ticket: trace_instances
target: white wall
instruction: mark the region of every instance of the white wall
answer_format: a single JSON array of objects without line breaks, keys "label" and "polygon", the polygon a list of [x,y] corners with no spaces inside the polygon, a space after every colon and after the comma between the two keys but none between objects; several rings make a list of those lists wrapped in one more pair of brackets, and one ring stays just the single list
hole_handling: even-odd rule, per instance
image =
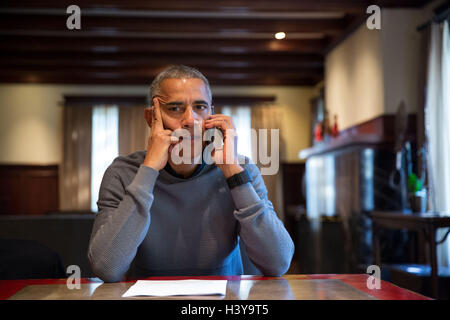
[{"label": "white wall", "polygon": [[325,100],[326,106],[329,111],[331,120],[334,114],[338,115],[338,120],[340,129],[344,129],[357,123],[363,122],[379,115],[383,113],[384,98],[381,47],[381,32],[377,30],[369,30],[363,25],[343,42],[335,48],[326,56],[325,63]]},{"label": "white wall", "polygon": [[[48,85],[26,84],[1,84],[0,91],[0,163],[7,164],[59,164],[62,158],[62,103],[65,95],[109,95],[145,95],[147,91],[147,86],[99,86],[77,85]],[[277,104],[281,105],[283,109],[283,119],[285,123],[285,131],[280,133],[286,144],[286,161],[298,162],[297,154],[299,150],[308,147],[310,112],[309,100],[313,94],[313,88],[305,87],[212,87],[214,94],[269,95],[275,95]]]},{"label": "white wall", "polygon": [[443,1],[435,1],[421,9],[381,9],[381,30],[369,30],[364,23],[353,33],[326,56],[325,67],[325,96],[327,107],[331,114],[338,114],[340,128],[344,129],[384,114],[394,114],[403,99],[409,113],[415,113],[422,104],[423,86],[421,80],[422,56],[421,38],[422,34],[417,31],[417,27],[431,18],[433,9]]},{"label": "white wall", "polygon": [[416,29],[421,20],[421,10],[391,9],[382,11],[382,45],[384,93],[384,113],[391,114],[395,113],[401,101],[404,101],[408,111],[413,113],[417,111],[420,103],[420,95],[419,90],[423,90],[420,86],[419,76],[421,68],[421,34]]},{"label": "white wall", "polygon": [[58,107],[59,95],[36,86],[8,86],[2,85],[0,89],[0,163],[28,164],[51,164],[58,163],[61,158],[61,133],[62,115],[61,108]]}]

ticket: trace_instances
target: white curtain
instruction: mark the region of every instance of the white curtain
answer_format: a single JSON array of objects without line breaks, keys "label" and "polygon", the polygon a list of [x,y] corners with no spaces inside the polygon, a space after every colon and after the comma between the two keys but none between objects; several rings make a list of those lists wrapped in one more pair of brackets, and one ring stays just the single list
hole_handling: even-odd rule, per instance
[{"label": "white curtain", "polygon": [[98,211],[97,204],[100,186],[103,176],[107,168],[118,155],[118,140],[119,114],[117,106],[95,106],[92,111],[92,133],[91,172],[92,172],[91,179],[91,209],[94,213]]},{"label": "white curtain", "polygon": [[238,154],[246,156],[254,161],[252,158],[251,128],[251,106],[244,106],[228,107],[224,106],[226,107],[222,107],[221,113],[232,117],[236,130],[238,137]]},{"label": "white curtain", "polygon": [[[431,211],[445,211],[450,212],[450,46],[449,25],[447,20],[443,23],[439,24],[432,24],[429,45],[428,67],[427,78],[425,113],[426,129],[428,150],[429,193],[430,191],[429,206]],[[450,266],[450,238],[438,247],[438,264],[441,266]],[[445,230],[441,230],[438,234],[439,241]]]}]

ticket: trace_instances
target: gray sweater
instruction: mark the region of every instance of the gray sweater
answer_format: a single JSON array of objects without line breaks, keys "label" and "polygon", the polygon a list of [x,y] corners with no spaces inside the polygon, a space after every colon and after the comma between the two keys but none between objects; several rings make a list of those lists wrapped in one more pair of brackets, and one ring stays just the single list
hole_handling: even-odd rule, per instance
[{"label": "gray sweater", "polygon": [[246,252],[253,264],[265,275],[282,275],[288,270],[294,251],[294,245],[282,222],[278,218],[267,196],[267,191],[259,171],[255,164],[243,164],[254,180],[230,190],[220,169],[214,165],[206,165],[190,178],[184,179],[174,176],[164,169],[158,172],[152,168],[142,165],[146,151],[138,151],[127,156],[116,158],[105,172],[100,189],[98,207],[88,250],[88,257],[94,273],[106,282],[119,282],[128,270],[128,276],[139,277],[170,275],[239,275],[243,273],[243,269],[239,245],[239,237],[245,245]]}]

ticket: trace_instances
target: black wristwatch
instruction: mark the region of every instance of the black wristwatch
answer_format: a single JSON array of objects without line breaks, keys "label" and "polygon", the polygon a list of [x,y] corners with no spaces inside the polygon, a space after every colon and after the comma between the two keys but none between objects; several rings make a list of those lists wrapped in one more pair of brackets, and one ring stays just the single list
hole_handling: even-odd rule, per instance
[{"label": "black wristwatch", "polygon": [[228,185],[230,189],[232,189],[238,186],[252,181],[252,179],[247,170],[245,168],[244,171],[243,171],[232,176],[226,179]]}]

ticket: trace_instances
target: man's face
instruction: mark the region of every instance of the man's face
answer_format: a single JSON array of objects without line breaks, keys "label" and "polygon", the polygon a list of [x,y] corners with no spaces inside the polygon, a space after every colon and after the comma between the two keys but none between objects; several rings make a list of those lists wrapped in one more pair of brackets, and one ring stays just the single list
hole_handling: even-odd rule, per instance
[{"label": "man's face", "polygon": [[194,126],[199,125],[203,128],[203,121],[207,119],[211,114],[212,106],[204,82],[200,79],[166,79],[161,83],[159,95],[157,97],[159,100],[162,114],[162,118],[165,129],[174,130],[182,128],[193,132]]},{"label": "man's face", "polygon": [[185,129],[191,134],[192,156],[199,152],[194,152],[194,142],[199,143],[203,146],[202,138],[204,129],[204,120],[208,119],[212,112],[211,102],[209,98],[206,86],[202,80],[193,78],[195,79],[166,79],[161,83],[159,95],[156,96],[159,101],[164,128],[170,130],[174,131],[178,129]]}]

